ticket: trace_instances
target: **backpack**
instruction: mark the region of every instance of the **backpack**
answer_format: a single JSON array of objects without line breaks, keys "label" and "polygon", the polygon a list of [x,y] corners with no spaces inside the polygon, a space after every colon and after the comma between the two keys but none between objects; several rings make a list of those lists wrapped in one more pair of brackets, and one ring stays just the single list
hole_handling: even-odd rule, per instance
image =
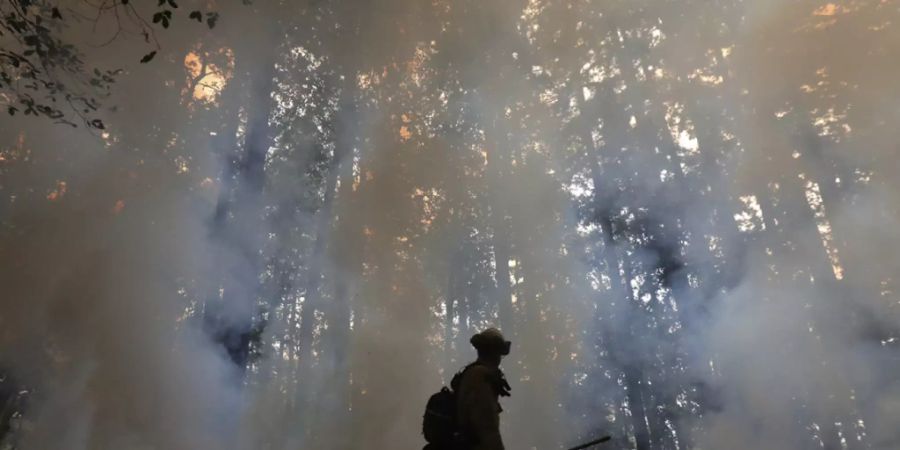
[{"label": "backpack", "polygon": [[452,377],[449,389],[446,385],[438,392],[430,396],[424,413],[422,431],[426,441],[430,444],[430,448],[445,449],[454,449],[461,440],[461,435],[457,418],[457,397],[456,393],[463,374],[473,364],[471,364]]}]

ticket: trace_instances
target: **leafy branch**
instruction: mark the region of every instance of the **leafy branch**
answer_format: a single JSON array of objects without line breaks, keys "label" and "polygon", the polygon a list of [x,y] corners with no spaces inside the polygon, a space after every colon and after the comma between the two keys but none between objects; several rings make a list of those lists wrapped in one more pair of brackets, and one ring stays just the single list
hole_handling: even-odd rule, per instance
[{"label": "leafy branch", "polygon": [[[94,47],[103,47],[118,39],[124,34],[137,35],[154,48],[140,58],[140,63],[150,63],[162,49],[155,35],[157,28],[169,29],[175,19],[175,11],[180,7],[175,0],[157,0],[156,11],[146,19],[135,6],[135,0],[82,0],[96,12],[87,16],[81,11],[62,7],[62,0],[5,0],[0,3],[0,104],[10,115],[23,114],[43,117],[72,126],[79,122],[90,128],[103,129],[104,123],[96,117],[103,99],[107,97],[121,70],[104,70],[86,67],[82,54],[75,46],[60,37],[60,31],[79,19],[91,22],[94,32],[102,18],[113,16],[116,25],[114,33]],[[220,17],[217,12],[203,12],[196,10],[187,14],[189,20],[205,23],[212,30]]]}]

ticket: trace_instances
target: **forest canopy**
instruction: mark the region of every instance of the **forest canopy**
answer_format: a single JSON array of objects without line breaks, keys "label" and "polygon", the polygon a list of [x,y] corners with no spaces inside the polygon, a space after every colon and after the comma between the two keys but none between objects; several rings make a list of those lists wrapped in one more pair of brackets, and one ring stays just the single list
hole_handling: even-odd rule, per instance
[{"label": "forest canopy", "polygon": [[900,137],[900,5],[887,0],[610,0],[266,0],[5,0],[0,3],[0,442],[0,449],[274,449],[415,448],[424,444],[419,428],[426,399],[475,356],[468,339],[484,327],[497,326],[514,344],[503,365],[514,394],[503,401],[502,430],[508,448],[562,449],[609,434],[607,447],[639,450],[760,449],[886,450],[900,448],[900,200],[897,166]]}]

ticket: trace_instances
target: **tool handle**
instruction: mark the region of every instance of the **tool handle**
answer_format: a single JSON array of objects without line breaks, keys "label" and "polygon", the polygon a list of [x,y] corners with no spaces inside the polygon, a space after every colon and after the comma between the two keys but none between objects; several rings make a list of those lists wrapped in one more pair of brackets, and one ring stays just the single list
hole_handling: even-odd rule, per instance
[{"label": "tool handle", "polygon": [[582,450],[595,445],[606,442],[611,440],[611,436],[606,435],[600,438],[580,445],[567,450]]}]

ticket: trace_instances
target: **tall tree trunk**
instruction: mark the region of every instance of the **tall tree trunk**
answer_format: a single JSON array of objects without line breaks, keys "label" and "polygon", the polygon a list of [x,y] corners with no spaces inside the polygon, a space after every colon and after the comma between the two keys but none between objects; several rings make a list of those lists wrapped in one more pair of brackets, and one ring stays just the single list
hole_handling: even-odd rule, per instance
[{"label": "tall tree trunk", "polygon": [[333,204],[337,188],[337,182],[344,153],[346,149],[342,147],[337,147],[330,163],[326,179],[322,203],[316,214],[315,230],[316,236],[311,257],[311,264],[304,285],[304,289],[306,293],[301,312],[299,345],[301,349],[300,356],[301,365],[308,368],[312,365],[313,343],[313,333],[315,326],[315,312],[323,312],[324,306],[322,302],[324,296],[322,290],[322,282],[325,275],[326,260],[326,247],[332,235],[332,230],[334,219]]},{"label": "tall tree trunk", "polygon": [[[257,344],[260,324],[255,312],[259,306],[256,302],[259,291],[258,274],[262,264],[259,250],[262,246],[263,224],[261,198],[265,181],[264,164],[271,141],[269,121],[274,105],[271,96],[273,86],[275,53],[271,51],[252,55],[242,52],[236,55],[235,67],[257,69],[239,72],[232,90],[244,85],[248,91],[247,122],[243,148],[237,145],[236,132],[240,108],[228,104],[225,137],[219,142],[225,146],[226,167],[221,177],[222,185],[212,224],[212,235],[224,253],[220,258],[222,262],[218,300],[207,301],[204,311],[204,323],[215,339],[222,343],[234,364],[243,371],[249,361],[253,345]],[[231,90],[222,101],[232,101],[238,95]]]},{"label": "tall tree trunk", "polygon": [[493,244],[496,275],[496,285],[500,328],[509,336],[515,336],[516,332],[514,328],[515,321],[512,303],[512,289],[510,281],[510,229],[502,194],[503,190],[503,179],[506,175],[508,149],[505,131],[501,131],[501,119],[495,117],[486,133],[486,145],[488,172],[491,181],[489,185],[490,194],[492,199],[490,217],[493,230]]},{"label": "tall tree trunk", "polygon": [[466,276],[463,263],[463,249],[457,235],[452,241],[451,247],[460,246],[452,250],[448,267],[448,278],[444,301],[445,305],[444,329],[444,339],[445,369],[449,371],[448,375],[452,373],[454,369],[453,365],[458,362],[453,359],[454,353],[452,347],[457,338],[454,322],[459,319],[461,332],[464,325],[461,314],[464,309],[464,298],[466,294],[465,288]]}]

